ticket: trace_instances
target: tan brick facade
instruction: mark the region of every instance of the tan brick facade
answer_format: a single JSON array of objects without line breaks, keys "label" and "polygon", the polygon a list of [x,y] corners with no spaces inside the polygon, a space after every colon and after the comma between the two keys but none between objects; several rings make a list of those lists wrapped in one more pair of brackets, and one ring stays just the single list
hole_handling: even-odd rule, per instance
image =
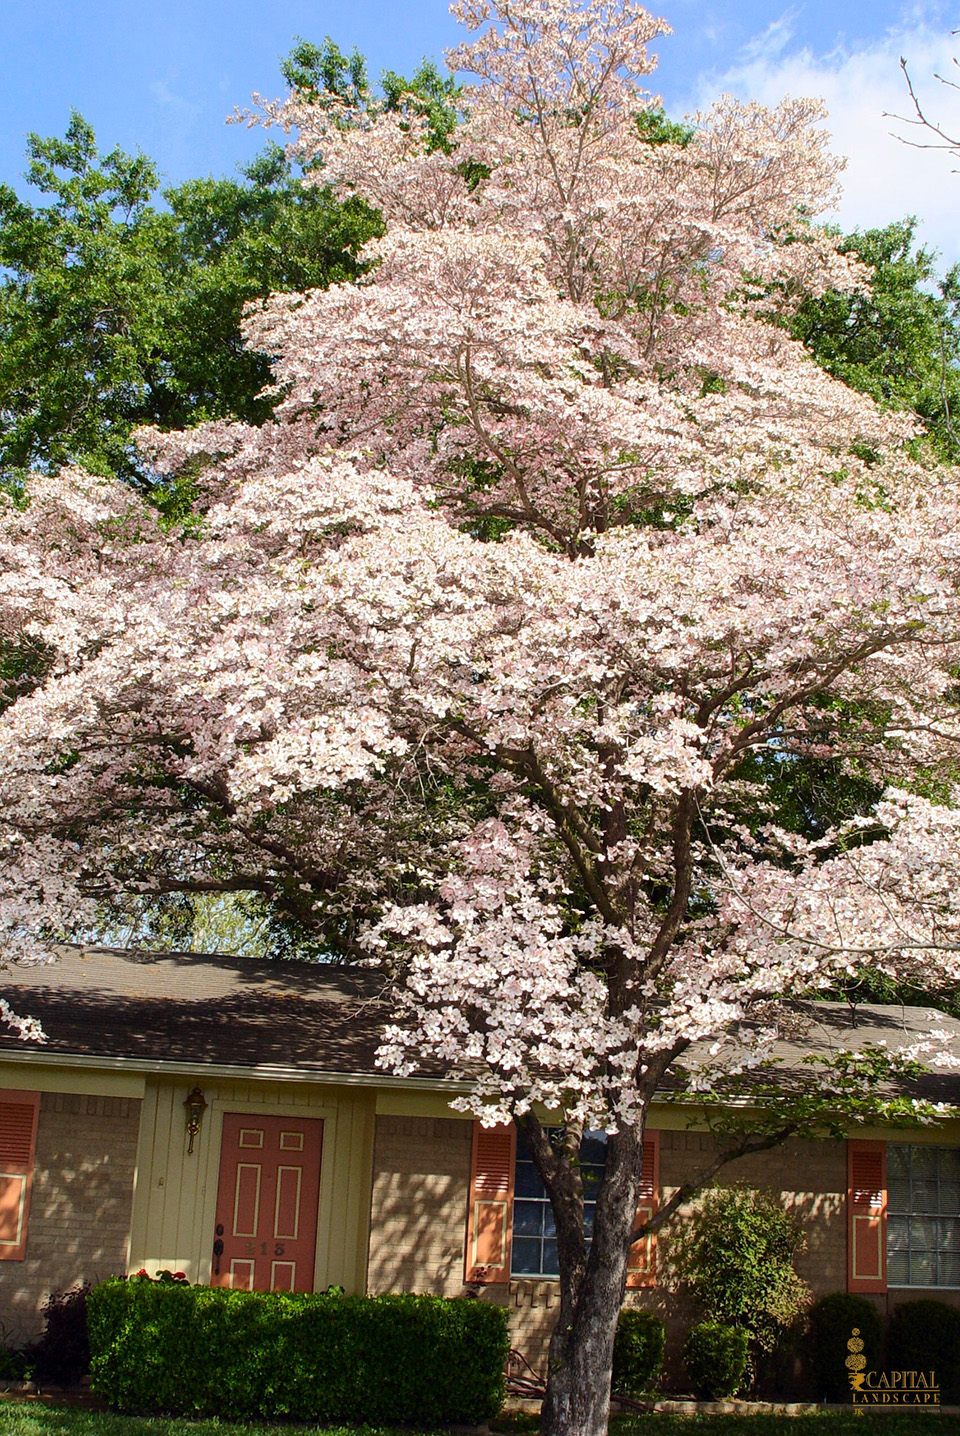
[{"label": "tan brick facade", "polygon": [[457,1296],[463,1293],[465,1242],[471,1151],[472,1126],[469,1121],[454,1119],[377,1116],[375,1133],[370,1236],[367,1283],[369,1293],[410,1292]]},{"label": "tan brick facade", "polygon": [[[736,1182],[776,1192],[785,1207],[801,1221],[806,1238],[806,1249],[797,1260],[798,1271],[817,1296],[846,1288],[846,1199],[847,1165],[846,1145],[844,1141],[826,1140],[815,1142],[791,1142],[778,1149],[742,1158],[722,1169],[718,1179],[720,1185]],[[680,1131],[661,1132],[661,1188],[664,1200],[709,1161],[714,1147],[708,1134]]]},{"label": "tan brick facade", "polygon": [[[790,1142],[781,1149],[739,1160],[721,1171],[719,1183],[740,1182],[777,1191],[786,1207],[800,1217],[807,1239],[807,1248],[798,1261],[798,1268],[817,1296],[846,1288],[846,1148],[844,1142]],[[557,1285],[554,1281],[522,1279],[484,1295],[510,1305],[513,1343],[535,1367],[542,1367],[556,1313]],[[627,1303],[655,1311],[665,1320],[668,1336],[667,1365],[676,1370],[680,1345],[687,1328],[699,1318],[694,1303],[678,1288],[669,1271],[669,1236],[660,1238],[657,1287],[627,1292]],[[713,1149],[709,1134],[667,1130],[660,1133],[660,1181],[663,1200],[708,1163]]]},{"label": "tan brick facade", "polygon": [[[465,1228],[469,1189],[471,1123],[458,1120],[378,1116],[374,1156],[368,1291],[412,1291],[454,1296],[462,1294]],[[772,1188],[803,1223],[808,1245],[797,1265],[816,1295],[843,1289],[846,1281],[846,1146],[840,1141],[789,1143],[783,1149],[742,1159],[723,1170],[719,1180]],[[558,1283],[548,1280],[519,1279],[482,1288],[481,1298],[509,1307],[512,1343],[536,1366],[542,1366],[556,1313]],[[697,1317],[695,1308],[669,1275],[669,1239],[661,1239],[658,1287],[629,1292],[627,1302],[657,1311],[667,1323],[670,1355],[674,1359],[684,1332]],[[708,1134],[666,1130],[660,1134],[660,1182],[664,1199],[706,1165],[712,1153],[712,1140]]]},{"label": "tan brick facade", "polygon": [[49,1293],[87,1279],[93,1281],[126,1269],[141,1102],[133,1099],[44,1093],[41,1099],[26,1256],[23,1262],[0,1262],[0,1320],[4,1342],[26,1341],[37,1335],[41,1327],[40,1308]]}]

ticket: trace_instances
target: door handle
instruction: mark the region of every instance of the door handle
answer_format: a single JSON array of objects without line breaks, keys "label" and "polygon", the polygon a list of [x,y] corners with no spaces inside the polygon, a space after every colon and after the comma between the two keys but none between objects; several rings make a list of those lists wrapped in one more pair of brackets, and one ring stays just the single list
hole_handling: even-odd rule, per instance
[{"label": "door handle", "polygon": [[217,1235],[213,1245],[214,1269],[214,1274],[220,1274],[220,1259],[224,1250],[224,1243],[222,1239],[223,1226],[219,1223],[216,1228]]}]

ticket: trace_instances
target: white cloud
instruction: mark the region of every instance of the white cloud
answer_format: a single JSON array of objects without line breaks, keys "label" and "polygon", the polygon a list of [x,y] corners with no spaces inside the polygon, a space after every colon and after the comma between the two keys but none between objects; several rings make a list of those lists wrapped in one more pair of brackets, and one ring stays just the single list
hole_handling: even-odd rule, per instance
[{"label": "white cloud", "polygon": [[909,147],[895,133],[925,137],[888,117],[892,114],[908,115],[910,104],[899,62],[903,55],[927,112],[951,133],[960,135],[960,92],[937,83],[933,73],[958,75],[951,59],[960,51],[960,37],[950,35],[948,26],[936,32],[919,17],[858,50],[839,49],[827,55],[816,55],[809,49],[785,53],[793,18],[789,10],[742,51],[738,62],[723,75],[700,76],[697,104],[703,107],[722,90],[773,105],[785,95],[823,97],[830,112],[829,128],[835,150],[849,158],[843,181],[844,196],[836,217],[845,228],[878,226],[912,213],[919,217],[918,237],[941,252],[944,264],[960,259],[960,161],[946,153]]},{"label": "white cloud", "polygon": [[741,58],[742,62],[760,62],[776,60],[784,51],[796,33],[797,11],[792,9],[786,11],[743,47]]},{"label": "white cloud", "polygon": [[165,78],[148,83],[148,90],[155,102],[169,111],[183,124],[190,124],[195,120],[199,112],[199,106],[174,90]]}]

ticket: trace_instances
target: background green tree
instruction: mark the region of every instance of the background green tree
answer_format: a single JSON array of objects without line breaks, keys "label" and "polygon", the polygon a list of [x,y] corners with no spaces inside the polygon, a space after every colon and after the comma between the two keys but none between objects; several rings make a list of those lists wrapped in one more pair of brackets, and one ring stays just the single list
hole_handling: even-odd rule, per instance
[{"label": "background green tree", "polygon": [[27,177],[44,202],[29,204],[4,185],[0,193],[0,480],[20,485],[31,468],[52,471],[71,463],[141,484],[151,483],[131,442],[131,431],[145,423],[173,429],[224,416],[261,424],[272,412],[274,397],[261,393],[270,380],[269,356],[244,349],[239,331],[244,305],[271,292],[308,290],[357,275],[359,246],[381,230],[378,216],[358,198],[338,203],[324,187],[303,183],[277,145],[270,145],[237,179],[198,179],[158,192],[157,170],[149,158],[116,150],[100,155],[92,128],[75,113],[63,140],[29,135]]},{"label": "background green tree", "polygon": [[868,394],[884,407],[912,411],[923,421],[938,457],[956,462],[960,457],[960,266],[955,265],[942,277],[937,273],[935,252],[915,243],[916,218],[909,217],[880,228],[852,232],[843,239],[841,249],[860,258],[873,269],[870,293],[830,292],[804,302],[791,322],[792,332],[809,350],[818,364],[853,388]]}]

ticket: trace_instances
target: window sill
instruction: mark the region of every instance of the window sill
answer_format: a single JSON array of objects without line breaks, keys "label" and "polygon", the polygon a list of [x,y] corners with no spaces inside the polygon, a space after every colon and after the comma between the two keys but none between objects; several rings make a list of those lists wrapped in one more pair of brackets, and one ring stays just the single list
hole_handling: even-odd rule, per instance
[{"label": "window sill", "polygon": [[960,1285],[934,1285],[930,1284],[918,1285],[903,1285],[888,1283],[887,1291],[910,1291],[932,1293],[939,1292],[960,1291]]}]

